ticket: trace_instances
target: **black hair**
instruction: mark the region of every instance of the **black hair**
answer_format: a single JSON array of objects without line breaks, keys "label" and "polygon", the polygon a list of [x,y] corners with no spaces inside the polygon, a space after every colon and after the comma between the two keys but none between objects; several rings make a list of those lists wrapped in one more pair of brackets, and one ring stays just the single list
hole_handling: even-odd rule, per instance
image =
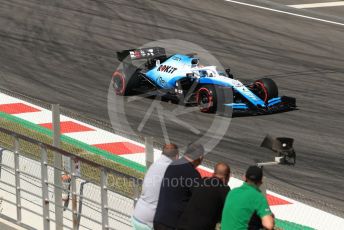
[{"label": "black hair", "polygon": [[205,151],[203,145],[199,144],[192,143],[188,145],[186,151],[184,155],[192,159],[193,160],[199,159],[199,158],[203,157]]}]

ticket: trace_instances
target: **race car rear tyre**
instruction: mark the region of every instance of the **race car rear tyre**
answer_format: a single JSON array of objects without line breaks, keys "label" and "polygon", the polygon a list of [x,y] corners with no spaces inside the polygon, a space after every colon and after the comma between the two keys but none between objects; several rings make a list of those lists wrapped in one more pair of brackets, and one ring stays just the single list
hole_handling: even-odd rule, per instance
[{"label": "race car rear tyre", "polygon": [[268,78],[264,78],[257,80],[254,84],[257,90],[257,94],[264,102],[268,102],[269,100],[273,98],[278,97],[278,88],[276,84],[272,79]]},{"label": "race car rear tyre", "polygon": [[199,88],[196,94],[196,100],[201,112],[210,113],[216,112],[217,106],[217,99],[215,87],[212,85],[204,85]]},{"label": "race car rear tyre", "polygon": [[126,81],[125,77],[123,73],[119,71],[115,71],[112,76],[112,83],[114,90],[117,96],[118,95],[122,96],[126,95]]}]

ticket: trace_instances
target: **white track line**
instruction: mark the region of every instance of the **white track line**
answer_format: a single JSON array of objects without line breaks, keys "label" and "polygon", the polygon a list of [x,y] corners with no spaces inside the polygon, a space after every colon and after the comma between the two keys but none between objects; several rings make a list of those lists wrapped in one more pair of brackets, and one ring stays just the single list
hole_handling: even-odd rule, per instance
[{"label": "white track line", "polygon": [[300,9],[311,8],[328,7],[339,6],[344,6],[344,1],[338,1],[334,2],[329,2],[319,3],[303,4],[289,5],[287,6]]},{"label": "white track line", "polygon": [[337,22],[323,19],[312,17],[304,15],[288,12],[286,11],[278,10],[266,7],[256,5],[242,2],[231,0],[226,0],[224,1],[233,3],[247,6],[261,9],[271,11],[280,13],[294,16],[308,19],[318,21],[332,24],[342,26],[344,26],[344,23]]}]

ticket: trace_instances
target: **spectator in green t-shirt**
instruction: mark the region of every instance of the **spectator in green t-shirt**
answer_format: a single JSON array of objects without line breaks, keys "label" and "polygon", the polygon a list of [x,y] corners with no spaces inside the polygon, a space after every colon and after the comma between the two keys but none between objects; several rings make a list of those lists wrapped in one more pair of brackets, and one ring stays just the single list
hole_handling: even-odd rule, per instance
[{"label": "spectator in green t-shirt", "polygon": [[259,188],[262,183],[263,172],[262,169],[256,166],[250,166],[247,170],[245,176],[245,182],[241,187],[234,189],[227,195],[222,215],[221,230],[237,230],[258,229],[257,224],[252,223],[252,219],[256,217],[262,221],[259,224],[264,228],[270,230],[274,228],[274,218],[272,213],[270,209],[266,197],[260,192]]}]

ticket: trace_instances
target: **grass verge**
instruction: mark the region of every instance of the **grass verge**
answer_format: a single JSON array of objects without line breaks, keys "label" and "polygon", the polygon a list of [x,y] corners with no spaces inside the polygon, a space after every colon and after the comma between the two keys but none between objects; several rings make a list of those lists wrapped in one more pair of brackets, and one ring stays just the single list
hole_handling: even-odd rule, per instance
[{"label": "grass verge", "polygon": [[[92,146],[86,144],[66,136],[62,135],[61,138],[61,149],[75,154],[83,158],[90,160],[99,164],[113,169],[121,173],[142,179],[146,170],[146,168],[139,164],[135,163]],[[48,129],[8,114],[2,113],[0,111],[0,126],[4,128],[29,137],[31,138],[47,144],[52,144],[52,131]],[[109,174],[108,179],[108,183],[110,188],[126,196],[132,197],[134,193],[133,182],[128,180],[119,174]],[[39,146],[22,140],[20,140],[20,150],[21,154],[36,160],[40,160],[40,155]],[[86,164],[81,163],[80,168],[82,177],[87,180],[99,183],[100,179],[100,171]],[[12,150],[14,145],[14,140],[12,136],[0,132],[0,146]],[[53,165],[54,156],[52,152],[48,152],[48,160],[49,164]]]}]

